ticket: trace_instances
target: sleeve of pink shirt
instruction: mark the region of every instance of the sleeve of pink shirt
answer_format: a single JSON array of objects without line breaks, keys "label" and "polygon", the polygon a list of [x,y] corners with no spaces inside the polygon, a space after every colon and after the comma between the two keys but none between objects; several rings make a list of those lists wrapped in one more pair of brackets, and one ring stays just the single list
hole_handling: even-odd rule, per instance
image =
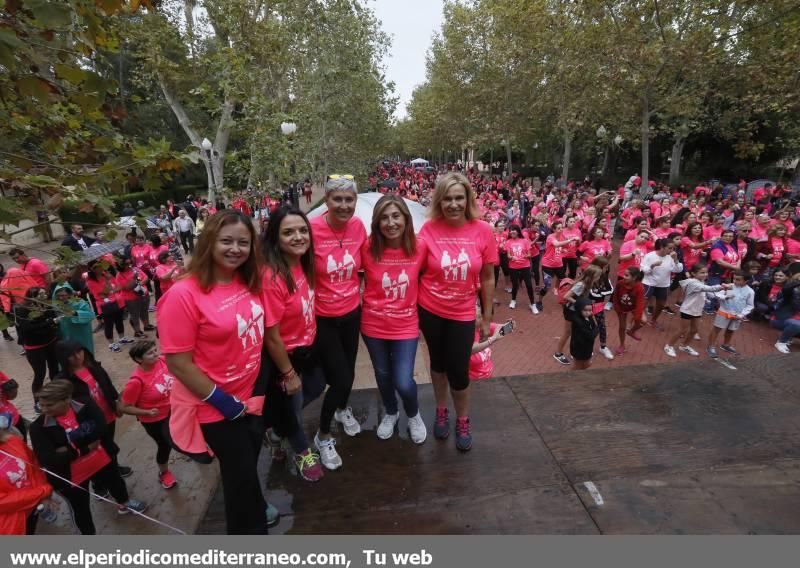
[{"label": "sleeve of pink shirt", "polygon": [[264,273],[263,286],[263,301],[265,312],[265,327],[269,328],[279,324],[286,310],[286,292],[285,283],[279,278],[274,278],[272,271],[268,270]]},{"label": "sleeve of pink shirt", "polygon": [[203,302],[203,298],[196,298],[200,291],[191,286],[191,280],[183,280],[171,288],[167,294],[163,297],[158,306],[159,320],[163,322],[172,322],[173,325],[159,326],[159,336],[162,353],[181,353],[195,350],[199,315],[196,303]]},{"label": "sleeve of pink shirt", "polygon": [[482,261],[484,265],[489,264],[497,264],[499,261],[499,254],[496,246],[494,246],[492,229],[488,224],[482,221],[479,221],[480,232],[479,236],[481,240],[482,256]]},{"label": "sleeve of pink shirt", "polygon": [[121,398],[124,403],[128,405],[135,405],[140,398],[142,387],[142,381],[136,378],[134,373],[128,381],[125,386],[122,393]]},{"label": "sleeve of pink shirt", "polygon": [[711,250],[710,256],[711,260],[716,261],[718,261],[724,258],[724,254],[722,250],[719,248],[715,248]]}]

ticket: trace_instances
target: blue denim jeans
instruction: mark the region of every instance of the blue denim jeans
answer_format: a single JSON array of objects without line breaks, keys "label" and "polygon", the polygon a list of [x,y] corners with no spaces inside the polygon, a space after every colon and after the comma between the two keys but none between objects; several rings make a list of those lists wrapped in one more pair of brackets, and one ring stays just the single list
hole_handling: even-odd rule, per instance
[{"label": "blue denim jeans", "polygon": [[417,386],[413,376],[418,338],[395,340],[373,338],[363,335],[374,369],[377,383],[384,405],[387,414],[398,414],[398,406],[395,391],[400,395],[406,415],[410,417],[416,416],[418,412]]},{"label": "blue denim jeans", "polygon": [[800,335],[800,320],[790,319],[783,320],[771,320],[770,323],[771,327],[782,331],[782,332],[777,342],[788,343],[793,338]]}]

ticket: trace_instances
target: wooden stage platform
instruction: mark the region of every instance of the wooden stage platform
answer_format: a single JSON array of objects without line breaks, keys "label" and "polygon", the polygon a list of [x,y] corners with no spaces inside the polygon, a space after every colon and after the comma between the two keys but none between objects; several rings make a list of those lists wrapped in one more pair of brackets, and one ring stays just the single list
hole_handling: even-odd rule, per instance
[{"label": "wooden stage platform", "polygon": [[[382,408],[376,389],[353,392],[351,405],[364,430],[356,439],[337,434],[344,467],[315,484],[305,482],[286,464],[271,464],[268,450],[261,454],[268,498],[284,515],[275,534],[800,534],[800,355],[772,355],[739,360],[735,373],[706,358],[685,363],[568,372],[497,379],[473,384],[473,451],[463,455],[455,449],[453,438],[440,442],[430,435],[434,402],[429,384],[420,388],[421,407],[429,428],[429,440],[420,447],[409,442],[402,417],[399,436],[383,442],[374,435]],[[221,494],[218,490],[200,527],[199,533],[224,533]],[[319,402],[306,410],[308,431],[313,437]]]}]

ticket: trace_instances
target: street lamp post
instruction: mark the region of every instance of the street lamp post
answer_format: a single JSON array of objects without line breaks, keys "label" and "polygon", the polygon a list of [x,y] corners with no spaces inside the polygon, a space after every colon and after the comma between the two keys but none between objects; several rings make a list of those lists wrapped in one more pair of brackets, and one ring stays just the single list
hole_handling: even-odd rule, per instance
[{"label": "street lamp post", "polygon": [[293,150],[293,136],[297,129],[297,125],[292,122],[282,122],[280,128],[283,135],[288,137],[291,155],[290,164],[290,175],[291,177],[288,190],[288,196],[291,202],[294,207],[299,207],[299,196],[294,178],[295,174],[295,164]]},{"label": "street lamp post", "polygon": [[201,148],[206,154],[208,160],[211,182],[208,193],[208,200],[212,205],[216,203],[215,194],[216,186],[216,182],[214,174],[214,168],[212,152],[213,146],[211,142],[208,138],[204,138],[201,143]]}]

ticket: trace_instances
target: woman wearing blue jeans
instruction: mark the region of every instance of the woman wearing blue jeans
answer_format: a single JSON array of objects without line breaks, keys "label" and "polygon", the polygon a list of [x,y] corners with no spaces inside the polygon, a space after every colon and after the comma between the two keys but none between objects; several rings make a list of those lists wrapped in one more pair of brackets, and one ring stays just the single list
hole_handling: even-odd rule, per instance
[{"label": "woman wearing blue jeans", "polygon": [[363,244],[362,259],[365,275],[365,287],[362,304],[361,332],[371,358],[385,410],[385,414],[377,430],[378,438],[390,439],[398,422],[399,414],[396,392],[400,397],[407,417],[410,436],[413,442],[421,445],[427,437],[426,427],[419,413],[416,384],[413,375],[419,332],[417,309],[418,277],[422,260],[425,256],[424,243],[416,239],[410,212],[401,197],[386,194],[375,205],[371,226],[371,237]]},{"label": "woman wearing blue jeans", "polygon": [[790,346],[791,342],[794,337],[800,336],[800,273],[796,273],[792,277],[783,287],[779,297],[779,304],[770,321],[770,326],[781,331],[781,334],[775,344],[775,348],[780,352],[786,354],[790,353]]}]

